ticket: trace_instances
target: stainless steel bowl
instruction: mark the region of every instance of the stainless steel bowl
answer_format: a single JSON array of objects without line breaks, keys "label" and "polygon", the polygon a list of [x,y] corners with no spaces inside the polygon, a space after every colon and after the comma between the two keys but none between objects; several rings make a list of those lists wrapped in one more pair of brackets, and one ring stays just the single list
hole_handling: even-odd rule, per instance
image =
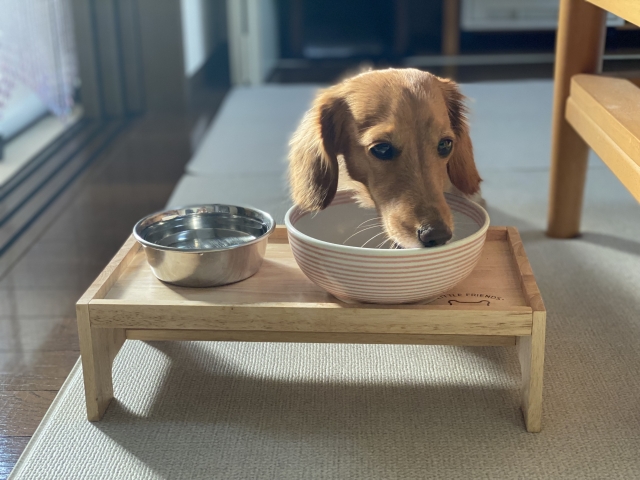
[{"label": "stainless steel bowl", "polygon": [[244,280],[257,272],[262,264],[269,236],[275,228],[275,222],[269,214],[258,210],[237,206],[215,204],[186,207],[155,213],[140,220],[134,227],[133,234],[143,247],[149,264],[156,277],[162,281],[177,285],[191,287],[204,287],[219,286]]}]

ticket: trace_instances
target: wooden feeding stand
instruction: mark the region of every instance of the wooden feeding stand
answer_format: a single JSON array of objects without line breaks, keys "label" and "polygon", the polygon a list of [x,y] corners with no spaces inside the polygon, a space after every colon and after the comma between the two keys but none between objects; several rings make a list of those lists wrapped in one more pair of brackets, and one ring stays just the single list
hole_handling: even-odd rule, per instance
[{"label": "wooden feeding stand", "polygon": [[542,391],[546,311],[516,228],[494,227],[489,229],[481,260],[471,275],[451,291],[427,305],[356,305],[342,303],[311,282],[299,269],[293,257],[284,227],[277,227],[270,238],[264,263],[256,275],[242,282],[221,287],[199,289],[178,287],[162,283],[153,276],[140,245],[131,237],[125,244],[77,304],[77,311],[88,420],[99,421],[113,398],[112,363],[125,340],[196,340],[317,343],[486,345],[514,346],[518,349],[522,372],[522,405],[527,431],[536,432],[541,429]]}]

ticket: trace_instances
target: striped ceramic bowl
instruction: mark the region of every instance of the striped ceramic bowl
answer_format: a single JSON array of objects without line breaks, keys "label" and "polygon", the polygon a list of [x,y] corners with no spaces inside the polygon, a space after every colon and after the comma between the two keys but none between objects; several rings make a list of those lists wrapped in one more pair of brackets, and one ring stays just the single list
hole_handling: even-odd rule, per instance
[{"label": "striped ceramic bowl", "polygon": [[411,303],[428,301],[448,291],[468,276],[476,265],[480,257],[489,225],[489,216],[481,206],[462,197],[446,194],[446,199],[453,213],[455,224],[454,237],[448,244],[436,248],[393,249],[383,230],[375,210],[359,207],[349,192],[338,192],[331,206],[318,213],[307,213],[294,206],[286,214],[285,221],[294,258],[305,275],[316,284],[342,301],[387,304]]}]

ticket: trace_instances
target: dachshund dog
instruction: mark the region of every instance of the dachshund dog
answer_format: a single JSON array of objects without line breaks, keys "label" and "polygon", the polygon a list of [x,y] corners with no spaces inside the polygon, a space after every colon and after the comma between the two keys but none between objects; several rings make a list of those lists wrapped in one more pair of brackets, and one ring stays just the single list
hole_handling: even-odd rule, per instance
[{"label": "dachshund dog", "polygon": [[454,227],[452,213],[445,199],[444,191],[469,196],[478,195],[481,180],[476,167],[466,119],[465,99],[454,82],[416,69],[387,69],[361,73],[319,93],[291,139],[289,158],[289,181],[294,202],[307,211],[322,210],[330,204],[339,188],[354,191],[359,204],[364,207],[377,209],[387,235],[403,248],[433,247],[445,244],[451,239]]}]

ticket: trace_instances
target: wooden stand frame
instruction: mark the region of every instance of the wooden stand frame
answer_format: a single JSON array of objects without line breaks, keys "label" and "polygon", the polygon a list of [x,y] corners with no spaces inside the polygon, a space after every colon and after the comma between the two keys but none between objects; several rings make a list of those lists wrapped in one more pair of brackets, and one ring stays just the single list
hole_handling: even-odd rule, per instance
[{"label": "wooden stand frame", "polygon": [[112,362],[126,339],[151,340],[196,340],[331,343],[481,345],[517,346],[522,370],[522,406],[527,431],[537,432],[541,429],[543,373],[546,311],[516,228],[494,227],[489,230],[482,258],[471,276],[453,290],[427,305],[354,305],[341,303],[308,280],[297,267],[288,244],[286,228],[278,226],[270,239],[264,264],[256,276],[237,284],[207,289],[190,289],[164,284],[153,277],[138,243],[131,237],[77,304],[77,312],[88,419],[95,422],[101,419],[113,397]]}]

